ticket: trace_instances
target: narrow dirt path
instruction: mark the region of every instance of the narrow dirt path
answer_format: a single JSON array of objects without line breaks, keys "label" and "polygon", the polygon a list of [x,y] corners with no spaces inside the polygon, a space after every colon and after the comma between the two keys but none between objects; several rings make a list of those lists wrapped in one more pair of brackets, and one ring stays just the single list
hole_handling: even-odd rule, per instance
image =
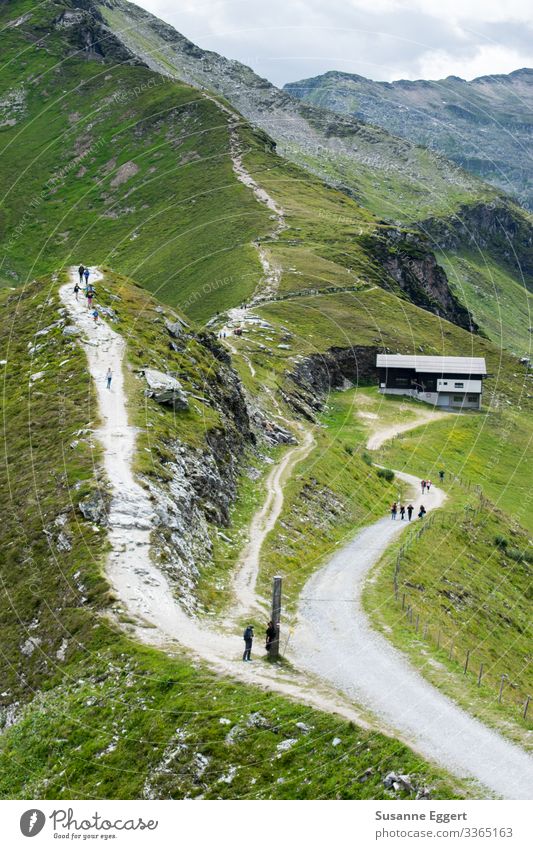
[{"label": "narrow dirt path", "polygon": [[[373,431],[367,442],[367,448],[371,450],[375,450],[379,448],[386,442],[398,435],[426,424],[458,414],[453,413],[439,412],[428,409],[427,411],[421,410],[414,419],[401,423],[384,426],[377,425],[373,427]],[[368,421],[365,421],[366,424],[372,424]]]},{"label": "narrow dirt path", "polygon": [[301,441],[296,447],[288,450],[281,461],[271,471],[266,482],[266,497],[262,507],[254,516],[250,527],[249,540],[239,561],[234,583],[234,594],[237,602],[234,618],[238,618],[254,608],[259,608],[263,614],[266,602],[259,599],[256,593],[256,583],[259,570],[261,549],[267,535],[273,528],[281,512],[284,498],[283,487],[297,463],[308,455],[314,444],[314,438],[311,431],[300,427]]},{"label": "narrow dirt path", "polygon": [[[150,550],[150,535],[156,521],[146,492],[136,481],[132,472],[132,461],[135,453],[136,429],[129,424],[123,378],[124,339],[102,320],[96,326],[82,296],[76,301],[73,290],[78,270],[71,269],[69,282],[60,288],[60,297],[72,321],[80,331],[80,344],[85,352],[97,394],[101,425],[94,434],[104,448],[104,466],[110,483],[112,499],[108,520],[108,532],[111,549],[106,565],[106,575],[130,624],[120,623],[143,643],[171,652],[185,647],[220,672],[247,683],[266,687],[321,710],[338,714],[365,727],[369,725],[357,709],[341,696],[303,675],[262,663],[242,664],[241,657],[243,646],[241,629],[227,622],[224,628],[210,628],[187,615],[176,600],[167,578],[152,561]],[[242,571],[236,590],[241,612],[245,613],[247,600],[253,596],[262,541],[277,519],[283,501],[282,482],[310,446],[306,440],[285,453],[280,469],[272,469],[266,502],[252,526],[248,557],[242,557]],[[109,366],[113,373],[111,390],[107,389],[105,376]],[[90,277],[96,288],[103,275],[95,271]]]},{"label": "narrow dirt path", "polygon": [[[242,117],[210,94],[202,92],[203,96],[214,103],[218,108],[228,116],[228,124],[230,139],[230,156],[234,173],[239,181],[252,191],[257,200],[268,208],[272,214],[271,217],[275,223],[270,234],[270,239],[276,239],[286,226],[284,210],[263,187],[259,185],[246,168],[243,162],[242,144],[238,132],[238,127],[242,122]],[[278,290],[282,271],[273,261],[258,239],[252,243],[256,249],[263,272],[263,276],[250,300],[250,305],[254,306],[275,296]]]}]

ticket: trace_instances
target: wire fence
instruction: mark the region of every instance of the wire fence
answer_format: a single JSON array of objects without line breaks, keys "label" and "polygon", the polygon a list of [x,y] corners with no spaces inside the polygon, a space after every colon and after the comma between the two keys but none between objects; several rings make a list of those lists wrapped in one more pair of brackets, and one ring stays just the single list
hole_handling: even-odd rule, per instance
[{"label": "wire fence", "polygon": [[[520,712],[523,720],[527,720],[530,709],[531,696],[520,692],[518,687],[507,673],[500,672],[495,676],[492,669],[492,663],[481,657],[478,651],[464,646],[458,635],[451,637],[445,633],[441,623],[436,624],[419,611],[407,593],[399,588],[402,563],[408,550],[442,519],[438,513],[432,513],[417,524],[400,547],[396,555],[393,577],[394,599],[400,606],[404,620],[424,642],[433,644],[438,651],[447,653],[448,662],[455,662],[462,670],[463,675],[474,679],[477,686],[492,689],[499,704],[511,702]],[[455,478],[463,486],[477,495],[477,503],[466,505],[457,516],[458,520],[473,519],[485,510],[488,503],[480,487]]]}]

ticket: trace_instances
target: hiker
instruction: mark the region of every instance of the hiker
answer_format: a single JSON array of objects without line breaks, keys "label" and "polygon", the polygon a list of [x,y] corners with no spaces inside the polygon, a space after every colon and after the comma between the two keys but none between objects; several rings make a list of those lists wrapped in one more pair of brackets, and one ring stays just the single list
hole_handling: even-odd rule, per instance
[{"label": "hiker", "polygon": [[432,484],[431,480],[428,479],[426,482],[426,487],[428,492],[429,492]]},{"label": "hiker", "polygon": [[405,516],[406,509],[404,505],[401,505],[400,508],[400,516],[402,521],[404,520]]},{"label": "hiker", "polygon": [[421,486],[422,494],[424,493],[426,486],[426,480],[421,480]]},{"label": "hiker", "polygon": [[82,265],[80,265],[78,269],[78,270],[80,285],[83,283],[83,277],[85,269],[86,268]]},{"label": "hiker", "polygon": [[94,319],[94,323],[97,324],[99,318],[99,314],[97,309],[95,308],[92,313],[93,319]]},{"label": "hiker", "polygon": [[88,282],[90,271],[88,268],[84,268],[83,275],[87,286]]},{"label": "hiker", "polygon": [[391,507],[391,516],[392,520],[396,520],[397,516],[397,504],[398,503],[394,502]]},{"label": "hiker", "polygon": [[243,637],[245,644],[245,649],[243,655],[243,661],[251,661],[251,653],[254,634],[253,625],[248,625],[245,630]]},{"label": "hiker", "polygon": [[422,519],[426,515],[426,511],[424,506],[422,505],[421,504],[420,509],[418,514],[418,518]]},{"label": "hiker", "polygon": [[93,293],[92,291],[88,291],[87,294],[87,305],[89,310],[91,309],[92,305],[93,297]]},{"label": "hiker", "polygon": [[78,283],[76,281],[74,288],[74,292],[76,300],[78,300],[78,294],[80,290],[80,287]]},{"label": "hiker", "polygon": [[444,482],[444,478],[445,474],[444,470],[440,470],[439,473],[439,480],[442,484]]},{"label": "hiker", "polygon": [[112,378],[112,371],[110,367],[109,367],[106,374],[106,382],[108,390],[110,390],[111,386]]},{"label": "hiker", "polygon": [[272,620],[270,620],[267,627],[266,632],[266,645],[265,647],[268,654],[271,648],[272,643],[273,643],[277,636],[277,630]]},{"label": "hiker", "polygon": [[412,518],[413,511],[414,509],[412,504],[409,504],[407,508],[408,520],[410,522]]}]

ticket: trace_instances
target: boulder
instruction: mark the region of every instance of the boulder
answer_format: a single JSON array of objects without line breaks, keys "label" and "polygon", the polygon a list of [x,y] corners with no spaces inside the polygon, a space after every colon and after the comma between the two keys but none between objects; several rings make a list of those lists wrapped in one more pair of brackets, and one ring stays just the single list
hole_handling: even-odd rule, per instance
[{"label": "boulder", "polygon": [[74,325],[68,325],[63,328],[62,334],[66,336],[79,336],[81,332],[79,328]]},{"label": "boulder", "polygon": [[152,397],[157,403],[171,408],[175,411],[180,411],[187,410],[189,406],[189,402],[180,382],[172,376],[153,369],[145,369],[144,374],[146,380],[149,388],[146,393],[148,397]]},{"label": "boulder", "polygon": [[95,492],[87,498],[79,502],[79,509],[85,519],[100,525],[107,525],[107,514],[108,514],[106,502],[99,492]]},{"label": "boulder", "polygon": [[100,314],[106,316],[112,320],[115,321],[117,317],[115,312],[112,308],[100,305],[99,308]]},{"label": "boulder", "polygon": [[179,389],[168,389],[153,393],[151,397],[158,403],[164,406],[167,406],[176,411],[183,411],[189,409],[189,403],[187,397],[183,391]]},{"label": "boulder", "polygon": [[182,390],[182,385],[177,379],[170,375],[153,369],[144,369],[144,376],[150,389],[154,391],[167,390]]},{"label": "boulder", "polygon": [[165,323],[166,328],[170,335],[176,338],[180,337],[183,334],[185,327],[184,323],[181,321],[179,319],[173,322],[167,319]]}]

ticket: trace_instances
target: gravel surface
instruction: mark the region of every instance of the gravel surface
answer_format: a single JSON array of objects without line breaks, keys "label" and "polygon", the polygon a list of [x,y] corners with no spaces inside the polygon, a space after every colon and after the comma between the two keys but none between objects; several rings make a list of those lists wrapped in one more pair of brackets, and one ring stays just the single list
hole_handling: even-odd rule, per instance
[{"label": "gravel surface", "polygon": [[[291,661],[329,682],[356,702],[372,710],[380,719],[384,727],[426,756],[461,777],[473,778],[496,795],[510,799],[530,799],[533,795],[533,761],[527,753],[469,715],[422,677],[410,664],[404,655],[389,644],[385,638],[372,629],[361,603],[362,589],[368,572],[408,523],[387,517],[364,529],[307,582],[302,593],[298,614],[298,624],[291,642]],[[444,494],[434,486],[429,495],[424,495],[423,502],[428,511],[441,505]],[[413,476],[396,473],[413,486],[413,505],[421,502],[419,480]]]}]

